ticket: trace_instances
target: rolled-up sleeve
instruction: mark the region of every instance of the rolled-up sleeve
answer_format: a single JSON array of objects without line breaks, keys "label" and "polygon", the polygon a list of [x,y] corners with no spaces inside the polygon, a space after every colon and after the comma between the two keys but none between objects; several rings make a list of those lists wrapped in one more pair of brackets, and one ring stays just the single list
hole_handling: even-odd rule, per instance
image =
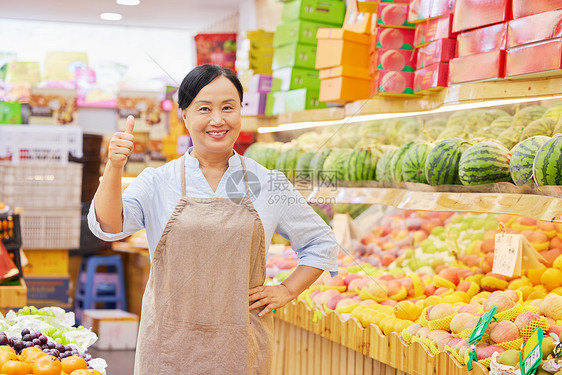
[{"label": "rolled-up sleeve", "polygon": [[271,193],[273,195],[282,194],[283,198],[275,197],[270,201],[278,201],[280,205],[280,219],[276,231],[291,242],[291,246],[297,253],[299,260],[299,265],[305,265],[329,271],[332,277],[338,274],[337,262],[339,246],[331,229],[308,204],[305,199],[284,176],[278,180],[282,187]]},{"label": "rolled-up sleeve", "polygon": [[149,190],[153,176],[151,169],[146,169],[127,187],[123,193],[122,199],[123,203],[123,231],[118,233],[109,233],[102,230],[96,215],[94,206],[96,197],[93,198],[88,214],[88,224],[89,228],[94,235],[99,238],[106,241],[116,241],[127,237],[144,228],[145,224],[144,209],[149,198]]}]

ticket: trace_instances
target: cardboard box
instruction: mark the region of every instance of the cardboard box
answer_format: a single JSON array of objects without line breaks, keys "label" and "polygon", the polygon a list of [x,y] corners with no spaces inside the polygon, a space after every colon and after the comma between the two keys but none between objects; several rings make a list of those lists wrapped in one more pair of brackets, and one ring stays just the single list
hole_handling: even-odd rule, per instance
[{"label": "cardboard box", "polygon": [[86,327],[91,328],[98,335],[98,339],[92,346],[99,350],[128,350],[136,348],[139,320],[139,316],[120,310],[103,310],[85,310],[83,314],[82,324]]},{"label": "cardboard box", "polygon": [[301,111],[311,109],[315,109],[326,108],[326,104],[319,101],[319,92],[317,89],[316,91],[308,89],[300,89],[296,90],[274,92],[267,94],[266,115],[271,116],[277,115],[281,113],[295,111]]},{"label": "cardboard box", "polygon": [[70,279],[68,275],[58,277],[26,277],[28,304],[39,307],[52,306],[57,306],[65,308],[70,306],[70,299],[69,295]]},{"label": "cardboard box", "polygon": [[412,0],[410,3],[408,17],[408,21],[412,23],[418,23],[431,18],[435,18],[454,13],[455,0]]},{"label": "cardboard box", "polygon": [[416,48],[420,47],[440,39],[450,38],[455,39],[457,35],[452,30],[453,15],[449,15],[423,22],[416,25],[415,30],[414,44]]},{"label": "cardboard box", "polygon": [[498,23],[509,21],[511,18],[511,0],[457,0],[455,7],[453,25],[453,32],[460,32],[478,28]]},{"label": "cardboard box", "polygon": [[369,74],[372,76],[374,76],[378,70],[378,51],[372,55],[370,56],[369,67]]},{"label": "cardboard box", "polygon": [[516,19],[536,14],[550,11],[560,9],[562,9],[562,0],[513,0],[512,8],[513,6],[513,18]]},{"label": "cardboard box", "polygon": [[416,93],[423,94],[440,90],[448,86],[449,64],[447,63],[437,63],[435,64],[429,65],[415,72],[414,85],[414,90]]},{"label": "cardboard box", "polygon": [[365,34],[361,34],[341,29],[335,29],[319,29],[317,34],[318,46],[315,69],[323,69],[345,65],[346,66],[354,66],[362,68],[366,68],[369,63],[369,56],[370,36]]},{"label": "cardboard box", "polygon": [[36,88],[32,88],[29,100],[30,110],[29,124],[34,125],[78,125],[78,117],[76,101],[78,93],[74,90],[47,88]]},{"label": "cardboard box", "polygon": [[416,50],[411,51],[403,50],[390,50],[380,49],[378,52],[378,56],[377,69],[381,70],[394,71],[399,71],[414,72],[416,68],[417,52]]},{"label": "cardboard box", "polygon": [[352,0],[347,2],[347,9],[342,28],[353,32],[360,33],[369,34],[371,30],[372,21],[376,22],[376,16],[372,18],[373,12],[376,14],[378,7],[378,3],[374,2],[369,2],[369,4],[375,4],[374,10],[371,12],[364,12],[359,10],[357,0]]},{"label": "cardboard box", "polygon": [[[356,1],[357,5],[357,8],[360,12],[376,14],[378,9],[379,2],[378,0],[358,0]],[[379,1],[381,2],[386,2],[397,3],[399,2],[406,3],[409,1],[407,0],[399,1],[385,0],[383,1]],[[375,20],[375,24],[376,22],[376,18]]]},{"label": "cardboard box", "polygon": [[11,309],[18,309],[23,307],[27,305],[27,287],[25,282],[23,278],[22,278],[9,282],[9,285],[0,285],[0,313],[5,314]]},{"label": "cardboard box", "polygon": [[452,84],[474,81],[480,81],[491,80],[505,77],[505,51],[500,50],[498,51],[493,51],[456,58],[451,60],[449,64],[449,82]]},{"label": "cardboard box", "polygon": [[300,44],[291,44],[276,49],[273,60],[272,69],[274,70],[287,67],[297,67],[314,69],[314,65],[316,60],[317,47],[315,46]]},{"label": "cardboard box", "polygon": [[379,48],[390,49],[413,50],[414,46],[415,30],[409,29],[387,28],[381,28],[378,32],[376,36],[376,47]]},{"label": "cardboard box", "polygon": [[263,93],[267,93],[271,91],[272,80],[272,76],[270,75],[257,74],[250,77],[248,91],[251,92]]},{"label": "cardboard box", "polygon": [[430,65],[438,63],[444,63],[448,62],[455,57],[456,52],[457,40],[453,39],[440,39],[418,49],[418,53],[416,67],[418,70]]},{"label": "cardboard box", "polygon": [[380,70],[377,72],[378,92],[380,95],[387,96],[408,97],[414,94],[413,86],[414,86],[414,72],[391,72]]},{"label": "cardboard box", "polygon": [[69,258],[68,249],[52,250],[24,250],[24,253],[28,261],[28,263],[23,269],[25,277],[34,276],[66,276],[69,271]]},{"label": "cardboard box", "polygon": [[378,18],[377,25],[380,27],[411,28],[413,28],[416,26],[408,21],[408,4],[403,4],[381,3],[378,10]]},{"label": "cardboard box", "polygon": [[545,41],[551,39],[562,37],[562,10],[556,10],[554,11],[542,13],[510,21],[508,25],[508,35],[507,48],[512,48],[518,46],[536,42]]},{"label": "cardboard box", "polygon": [[320,71],[320,75],[321,81],[319,99],[322,102],[327,102],[342,103],[369,98],[370,94],[371,80],[368,70],[355,67],[343,66],[325,69]]},{"label": "cardboard box", "polygon": [[510,49],[507,53],[506,72],[506,76],[511,78],[525,74],[525,78],[535,77],[541,77],[550,75],[555,71],[562,69],[562,38],[554,39],[553,40],[526,45]]},{"label": "cardboard box", "polygon": [[498,24],[478,29],[462,33],[457,36],[458,45],[457,56],[460,57],[481,53],[500,50],[505,50],[507,45],[508,27],[508,23],[501,23]]},{"label": "cardboard box", "polygon": [[292,0],[283,4],[281,20],[282,18],[282,22],[299,19],[325,23],[336,26],[341,26],[344,19],[346,8],[346,4],[344,1],[332,0]]},{"label": "cardboard box", "polygon": [[319,90],[320,88],[319,72],[315,69],[305,69],[292,67],[277,70],[273,72],[273,76],[272,91],[286,91],[303,88],[308,88],[314,90]]},{"label": "cardboard box", "polygon": [[274,43],[274,47],[279,47],[284,45],[298,43],[316,46],[317,42],[316,36],[318,28],[328,28],[332,25],[325,23],[315,22],[298,19],[279,24],[276,29]]},{"label": "cardboard box", "polygon": [[267,93],[247,92],[244,96],[241,107],[241,116],[256,116],[265,114],[265,110],[267,97]]}]

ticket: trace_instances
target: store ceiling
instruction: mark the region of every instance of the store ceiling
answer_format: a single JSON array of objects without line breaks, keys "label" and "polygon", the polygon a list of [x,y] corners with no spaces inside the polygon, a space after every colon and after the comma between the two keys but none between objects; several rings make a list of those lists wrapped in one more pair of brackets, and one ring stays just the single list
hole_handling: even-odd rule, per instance
[{"label": "store ceiling", "polygon": [[[115,0],[0,0],[0,18],[82,23],[145,27],[170,28],[197,31],[228,16],[238,9],[239,5],[248,0],[142,0],[139,6],[124,6],[116,4]],[[104,21],[100,19],[100,14],[104,12],[114,12],[123,14],[122,21]]]}]

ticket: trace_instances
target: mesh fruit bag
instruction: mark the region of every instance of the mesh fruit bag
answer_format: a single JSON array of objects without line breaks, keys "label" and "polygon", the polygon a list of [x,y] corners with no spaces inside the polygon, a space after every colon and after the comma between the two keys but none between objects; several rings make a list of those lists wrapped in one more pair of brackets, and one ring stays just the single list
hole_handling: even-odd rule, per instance
[{"label": "mesh fruit bag", "polygon": [[427,338],[421,340],[422,343],[427,346],[427,347],[431,353],[431,354],[435,356],[436,355],[440,352],[439,350],[433,341]]},{"label": "mesh fruit bag", "polygon": [[471,284],[467,292],[466,292],[470,297],[471,298],[478,294],[480,291],[480,286],[474,282],[471,282]]},{"label": "mesh fruit bag", "polygon": [[436,288],[443,287],[448,288],[454,290],[456,289],[456,285],[452,282],[436,274],[433,278],[433,284]]},{"label": "mesh fruit bag", "polygon": [[452,320],[456,314],[452,314],[444,318],[430,321],[428,321],[428,325],[431,330],[439,330],[450,331],[450,324]]},{"label": "mesh fruit bag", "polygon": [[484,276],[480,281],[480,285],[488,290],[504,290],[508,288],[509,283],[506,281],[493,276]]},{"label": "mesh fruit bag", "polygon": [[464,365],[464,358],[461,356],[460,355],[457,350],[453,348],[448,345],[445,345],[444,350],[450,353],[454,358],[456,360],[461,364]]},{"label": "mesh fruit bag", "polygon": [[495,317],[499,323],[499,321],[509,320],[513,322],[520,315],[524,312],[525,312],[525,307],[521,304],[517,303],[515,306],[507,310],[495,314]]},{"label": "mesh fruit bag", "polygon": [[[474,329],[465,329],[459,333],[458,336],[459,337],[463,339],[468,339],[471,337],[473,330]],[[488,333],[484,333],[482,336],[480,341],[485,342],[487,342],[489,339],[489,335]]]},{"label": "mesh fruit bag", "polygon": [[523,338],[518,338],[520,339],[515,340],[498,343],[495,344],[507,350],[513,349],[514,350],[520,350],[524,342],[525,342]]},{"label": "mesh fruit bag", "polygon": [[[491,357],[489,358],[487,358],[476,361],[481,364],[487,368],[491,367],[490,366]],[[468,363],[470,356],[471,349],[470,349],[468,350],[467,350],[464,356],[464,364]]]},{"label": "mesh fruit bag", "polygon": [[539,308],[537,306],[527,305],[525,307],[524,305],[525,312],[532,312],[536,314],[540,313],[539,312]]},{"label": "mesh fruit bag", "polygon": [[406,330],[404,330],[401,332],[401,336],[405,343],[409,345],[413,342],[413,338],[414,336],[410,334],[411,333]]},{"label": "mesh fruit bag", "polygon": [[427,315],[428,307],[427,307],[423,309],[418,322],[421,326],[426,327],[428,326]]},{"label": "mesh fruit bag", "polygon": [[524,341],[527,341],[531,336],[537,327],[541,327],[543,331],[543,332],[547,332],[549,328],[549,325],[547,320],[546,317],[542,316],[540,318],[532,321],[525,327],[520,331],[521,336]]}]

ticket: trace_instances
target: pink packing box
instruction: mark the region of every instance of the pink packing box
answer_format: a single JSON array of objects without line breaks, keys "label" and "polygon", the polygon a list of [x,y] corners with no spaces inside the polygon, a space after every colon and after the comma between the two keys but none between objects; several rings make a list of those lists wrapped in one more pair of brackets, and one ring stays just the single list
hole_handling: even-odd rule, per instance
[{"label": "pink packing box", "polygon": [[457,38],[458,43],[457,56],[461,57],[481,53],[500,50],[505,50],[507,45],[508,27],[508,23],[502,23],[494,25],[470,31],[459,34]]},{"label": "pink packing box", "polygon": [[415,30],[410,29],[388,28],[380,28],[377,33],[377,40],[376,47],[379,48],[389,49],[412,50],[414,49],[414,44]]},{"label": "pink packing box", "polygon": [[241,116],[253,116],[264,115],[266,106],[267,93],[251,92],[244,93],[241,111]]},{"label": "pink packing box", "polygon": [[413,87],[414,83],[414,72],[397,72],[380,70],[377,72],[378,78],[378,94],[384,96],[411,97],[414,93]]},{"label": "pink packing box", "polygon": [[406,50],[400,50],[390,49],[392,50],[379,49],[378,54],[378,61],[377,68],[380,70],[397,71],[415,72],[417,54],[415,50],[410,51]]},{"label": "pink packing box", "polygon": [[408,4],[381,3],[378,10],[378,18],[377,25],[380,27],[409,28],[413,29],[416,26],[408,21]]},{"label": "pink packing box", "polygon": [[456,38],[456,34],[452,32],[453,15],[448,15],[429,20],[422,23],[416,24],[415,31],[415,38],[414,43],[416,48],[426,45],[434,41],[447,38],[454,39]]},{"label": "pink packing box", "polygon": [[268,75],[256,74],[251,77],[249,81],[249,86],[248,91],[254,93],[267,93],[271,92],[272,76]]},{"label": "pink packing box", "polygon": [[549,40],[552,39],[562,37],[562,10],[556,10],[554,11],[542,13],[514,20],[509,22],[507,47],[510,48],[531,43]]},{"label": "pink packing box", "polygon": [[453,84],[465,82],[493,80],[505,77],[505,60],[506,51],[502,50],[498,50],[456,58],[449,61],[449,82]]},{"label": "pink packing box", "polygon": [[457,41],[454,39],[440,39],[418,49],[416,69],[421,69],[427,66],[439,63],[444,63],[448,62],[455,57]]},{"label": "pink packing box", "polygon": [[420,94],[438,91],[448,86],[449,63],[437,63],[435,64],[429,65],[422,69],[416,71],[414,79],[414,92]]},{"label": "pink packing box", "polygon": [[435,18],[454,13],[455,0],[412,0],[410,3],[408,18],[409,22],[418,23],[428,19]]},{"label": "pink packing box", "polygon": [[562,0],[513,0],[513,15],[514,19],[515,19],[558,9],[562,9]]},{"label": "pink packing box", "polygon": [[509,21],[511,18],[511,0],[457,0],[454,13],[453,32],[460,32],[478,28],[498,23]]}]

